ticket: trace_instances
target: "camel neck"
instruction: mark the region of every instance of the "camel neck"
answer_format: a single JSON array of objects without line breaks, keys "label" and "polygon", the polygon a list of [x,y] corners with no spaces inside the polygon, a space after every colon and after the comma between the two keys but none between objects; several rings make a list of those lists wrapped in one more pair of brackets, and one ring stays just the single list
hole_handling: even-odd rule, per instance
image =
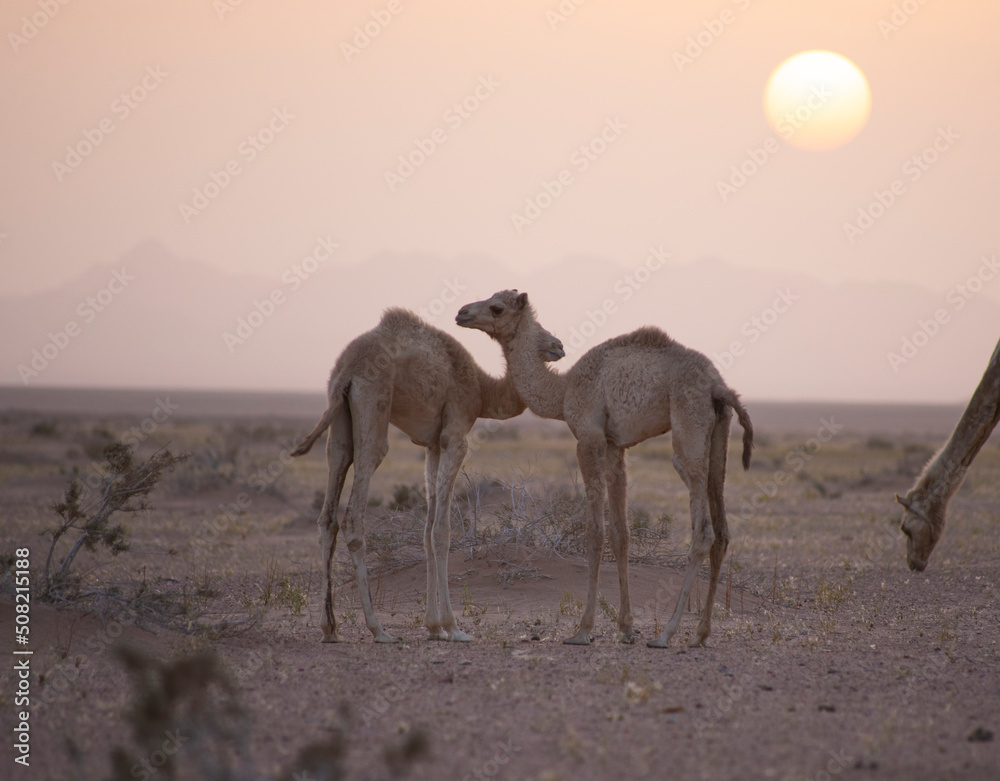
[{"label": "camel neck", "polygon": [[967,407],[948,440],[931,463],[926,467],[914,489],[918,497],[933,497],[944,506],[961,485],[966,473],[979,451],[989,438],[1000,419],[1000,342],[998,342],[986,370]]},{"label": "camel neck", "polygon": [[479,384],[482,395],[482,407],[478,417],[491,419],[504,420],[514,417],[524,412],[526,406],[517,391],[512,378],[509,373],[498,379],[479,369]]},{"label": "camel neck", "polygon": [[549,419],[564,420],[563,409],[563,401],[565,393],[565,377],[549,369],[539,353],[534,335],[529,328],[520,328],[511,345],[503,345],[505,358],[507,362],[507,372],[512,378],[517,391],[529,409],[538,416]]}]

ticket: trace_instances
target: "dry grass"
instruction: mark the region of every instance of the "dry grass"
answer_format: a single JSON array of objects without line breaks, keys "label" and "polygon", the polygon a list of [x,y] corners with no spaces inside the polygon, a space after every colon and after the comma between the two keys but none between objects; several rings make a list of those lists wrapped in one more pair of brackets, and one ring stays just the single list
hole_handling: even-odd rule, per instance
[{"label": "dry grass", "polygon": [[[399,648],[374,648],[362,618],[345,549],[337,550],[337,611],[347,643],[322,647],[317,641],[321,591],[313,499],[327,477],[322,452],[290,462],[281,452],[307,424],[219,425],[170,420],[140,446],[140,456],[159,448],[216,454],[166,475],[152,509],[133,524],[131,550],[118,558],[100,550],[80,552],[78,566],[86,587],[120,595],[120,604],[96,605],[98,630],[113,620],[155,628],[156,616],[170,617],[156,635],[135,629],[170,664],[183,651],[219,649],[241,692],[241,707],[256,718],[249,750],[261,777],[276,778],[296,761],[304,742],[347,733],[339,703],[351,703],[355,740],[377,746],[382,777],[421,752],[423,730],[433,717],[432,761],[411,767],[416,777],[464,777],[484,764],[498,741],[516,733],[522,749],[506,777],[599,777],[612,771],[641,776],[664,747],[692,774],[688,757],[721,774],[724,754],[749,778],[774,765],[779,777],[815,777],[825,750],[845,747],[864,761],[905,772],[903,746],[928,735],[919,719],[933,711],[940,731],[997,727],[976,672],[996,665],[997,569],[1000,559],[1000,446],[987,444],[953,504],[948,528],[928,573],[913,575],[903,568],[892,492],[905,488],[936,442],[851,435],[836,437],[755,507],[751,502],[811,435],[762,437],[749,474],[732,463],[726,489],[733,539],[724,569],[709,649],[682,653],[696,620],[686,615],[676,647],[665,653],[616,645],[614,567],[605,566],[596,643],[584,652],[561,646],[581,614],[583,508],[572,437],[538,430],[491,437],[469,455],[458,486],[453,515],[452,594],[461,623],[477,640],[464,648],[423,643],[423,507],[414,488],[422,483],[422,452],[396,433],[373,481],[366,527],[372,591],[385,626],[408,640]],[[30,416],[0,422],[0,554],[8,554],[52,523],[47,505],[61,496],[67,482],[93,468],[88,451],[122,430],[125,421]],[[660,631],[677,595],[671,570],[688,543],[688,496],[672,467],[669,438],[659,438],[630,451],[630,493],[633,575],[636,622],[647,637]],[[72,679],[43,718],[45,734],[73,736],[86,774],[106,778],[108,744],[94,736],[124,730],[127,685],[110,654],[86,646],[91,636],[59,613],[54,640],[35,657],[46,683]],[[365,723],[359,708],[394,685],[399,693]],[[359,778],[372,758],[353,754],[342,765]],[[795,757],[784,755],[772,732],[806,747]],[[935,765],[967,748],[964,744],[920,760]],[[887,710],[896,701],[918,707],[912,719]],[[971,712],[957,692],[980,691],[978,710]],[[770,748],[769,756],[740,742],[742,735]],[[68,743],[52,746],[52,757],[73,756]],[[41,545],[32,542],[32,568],[41,567]],[[697,612],[705,587],[700,582],[690,608]],[[740,743],[722,752],[721,740]]]}]

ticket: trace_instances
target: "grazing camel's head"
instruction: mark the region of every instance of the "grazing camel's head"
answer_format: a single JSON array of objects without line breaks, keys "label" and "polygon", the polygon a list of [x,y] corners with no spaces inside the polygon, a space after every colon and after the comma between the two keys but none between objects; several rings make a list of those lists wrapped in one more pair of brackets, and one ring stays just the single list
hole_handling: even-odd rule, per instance
[{"label": "grazing camel's head", "polygon": [[922,571],[926,568],[929,558],[943,531],[943,523],[935,521],[934,512],[926,513],[919,503],[909,495],[902,497],[897,494],[895,498],[898,503],[904,507],[901,529],[907,538],[907,562],[911,570]]},{"label": "grazing camel's head", "polygon": [[471,303],[461,307],[455,321],[461,327],[472,328],[484,331],[503,346],[511,345],[520,328],[530,327],[538,350],[545,361],[555,361],[566,356],[562,342],[536,322],[526,293],[520,293],[516,290],[505,290],[496,293],[487,300]]}]

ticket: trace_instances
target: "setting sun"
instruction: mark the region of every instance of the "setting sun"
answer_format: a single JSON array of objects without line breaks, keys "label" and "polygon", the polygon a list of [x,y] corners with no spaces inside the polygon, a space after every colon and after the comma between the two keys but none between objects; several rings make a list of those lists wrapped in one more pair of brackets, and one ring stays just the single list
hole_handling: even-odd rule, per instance
[{"label": "setting sun", "polygon": [[834,149],[851,141],[866,125],[871,111],[871,95],[867,79],[858,67],[842,56],[829,51],[813,50],[800,53],[782,62],[769,77],[764,94],[764,110],[770,125],[790,144],[803,150],[818,151]]}]

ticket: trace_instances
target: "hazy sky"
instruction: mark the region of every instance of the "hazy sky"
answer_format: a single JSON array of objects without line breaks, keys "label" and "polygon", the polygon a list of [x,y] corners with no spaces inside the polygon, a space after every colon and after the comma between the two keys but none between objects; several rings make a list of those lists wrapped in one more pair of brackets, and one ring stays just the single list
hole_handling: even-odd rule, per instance
[{"label": "hazy sky", "polygon": [[[1000,4],[983,0],[719,0],[669,3],[551,0],[318,2],[279,3],[262,0],[6,0],[0,13],[0,88],[6,142],[0,148],[0,290],[7,295],[37,292],[78,276],[91,266],[110,264],[144,239],[157,239],[179,256],[199,258],[226,271],[280,275],[328,235],[340,244],[335,261],[347,268],[383,250],[494,257],[515,269],[537,268],[574,255],[602,255],[629,267],[640,265],[650,246],[664,247],[679,264],[714,255],[743,268],[802,272],[826,281],[905,280],[944,294],[965,281],[996,251],[1000,168]],[[833,151],[806,152],[786,145],[764,116],[761,98],[769,75],[788,56],[809,49],[829,49],[854,61],[871,83],[870,123],[853,141]],[[1000,302],[1000,278],[984,284],[981,295]],[[734,179],[733,166],[752,173]]]}]

